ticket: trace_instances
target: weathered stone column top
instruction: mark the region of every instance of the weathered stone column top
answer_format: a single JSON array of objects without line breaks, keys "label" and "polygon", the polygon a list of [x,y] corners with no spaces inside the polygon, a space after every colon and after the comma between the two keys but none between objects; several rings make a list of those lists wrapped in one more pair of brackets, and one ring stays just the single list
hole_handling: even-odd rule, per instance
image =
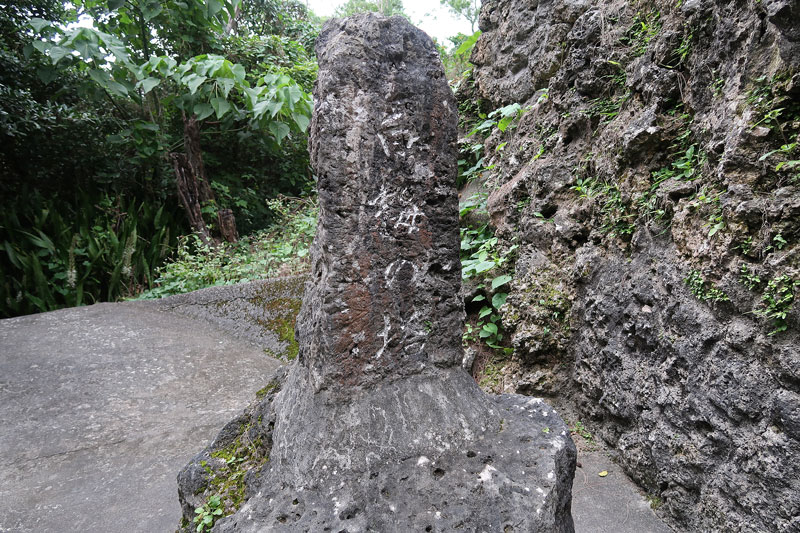
[{"label": "weathered stone column top", "polygon": [[319,391],[334,382],[349,386],[360,386],[421,372],[432,366],[445,367],[460,363],[463,313],[459,298],[460,276],[457,194],[455,190],[457,109],[434,44],[426,34],[399,17],[387,18],[372,13],[327,21],[317,43],[319,74],[315,91],[315,110],[310,132],[312,165],[318,178],[320,213],[317,234],[312,250],[312,276],[298,324],[300,363],[310,369],[313,386]]}]

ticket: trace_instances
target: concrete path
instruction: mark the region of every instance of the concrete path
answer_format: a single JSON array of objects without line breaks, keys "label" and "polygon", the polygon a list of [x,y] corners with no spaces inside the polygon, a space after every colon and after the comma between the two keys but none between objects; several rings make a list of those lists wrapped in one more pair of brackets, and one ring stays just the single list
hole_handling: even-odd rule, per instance
[{"label": "concrete path", "polygon": [[[156,303],[101,304],[0,321],[0,532],[136,532],[151,533],[175,531],[180,518],[175,477],[180,468],[212,439],[223,425],[245,407],[278,364],[253,342],[275,346],[275,339],[262,339],[243,329],[232,335],[228,322],[235,313],[252,312],[240,306],[265,298],[265,285],[211,289]],[[603,452],[589,450],[578,441],[580,466],[575,475],[572,509],[577,533],[667,533],[671,531],[655,516],[645,498]],[[298,289],[281,288],[266,299],[298,297]],[[240,303],[236,311],[225,303],[234,295]],[[610,473],[605,478],[596,475],[604,469]]]},{"label": "concrete path", "polygon": [[139,532],[148,533],[176,531],[180,518],[176,480],[177,472],[216,435],[220,428],[249,402],[278,363],[253,345],[235,339],[201,321],[157,310],[143,302],[95,305],[0,321],[0,516],[0,532]]},{"label": "concrete path", "polygon": [[[647,500],[627,477],[619,466],[612,462],[604,451],[581,445],[579,437],[575,437],[578,448],[578,466],[573,483],[573,496],[572,509],[576,533],[671,533],[673,530],[667,526],[656,516]],[[609,472],[605,477],[598,476],[602,472]]]}]

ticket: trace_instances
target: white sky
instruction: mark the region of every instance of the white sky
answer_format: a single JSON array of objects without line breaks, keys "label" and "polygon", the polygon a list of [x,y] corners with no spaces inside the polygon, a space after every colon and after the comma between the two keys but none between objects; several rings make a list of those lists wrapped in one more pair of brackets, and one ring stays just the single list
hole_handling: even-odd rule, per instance
[{"label": "white sky", "polygon": [[[436,37],[439,43],[446,46],[451,45],[446,37],[455,36],[460,32],[468,35],[472,34],[469,22],[464,17],[455,17],[446,7],[441,5],[439,0],[403,0],[404,9],[414,24],[433,37]],[[344,4],[346,0],[306,0],[309,8],[316,14],[320,16],[331,16],[338,5]]]}]

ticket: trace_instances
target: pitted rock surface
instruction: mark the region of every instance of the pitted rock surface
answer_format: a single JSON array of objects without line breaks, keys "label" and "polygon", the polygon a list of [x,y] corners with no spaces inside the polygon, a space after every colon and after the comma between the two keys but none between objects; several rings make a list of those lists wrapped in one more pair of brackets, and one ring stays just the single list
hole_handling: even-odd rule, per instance
[{"label": "pitted rock surface", "polygon": [[[771,297],[768,284],[800,282],[800,182],[775,151],[800,135],[800,3],[796,0],[753,1],[591,0],[484,0],[480,20],[482,34],[473,52],[475,92],[488,100],[487,110],[515,102],[527,109],[515,128],[493,134],[485,143],[494,188],[487,205],[501,244],[518,244],[514,281],[501,315],[515,349],[513,358],[501,374],[509,392],[548,395],[574,404],[581,420],[617,451],[620,465],[651,495],[663,502],[658,511],[679,531],[796,532],[800,524],[800,291],[788,288],[782,327],[763,315]],[[691,177],[676,171],[691,158]],[[765,126],[769,113],[781,116]]]},{"label": "pitted rock surface", "polygon": [[460,278],[457,196],[453,177],[457,171],[454,142],[456,135],[456,104],[432,42],[425,34],[397,21],[358,16],[327,27],[318,38],[317,51],[320,69],[315,92],[315,110],[311,128],[311,157],[318,180],[320,220],[311,255],[314,282],[300,314],[298,334],[305,340],[300,352],[300,362],[308,369],[310,383],[317,391],[337,383],[345,395],[351,393],[351,388],[422,372],[431,364],[446,368],[460,362],[460,344],[463,309],[457,290]]},{"label": "pitted rock surface", "polygon": [[[567,428],[552,408],[540,400],[513,395],[487,397],[460,366],[463,311],[461,303],[456,175],[456,107],[432,40],[402,18],[364,14],[327,22],[316,45],[320,66],[312,125],[312,161],[319,180],[320,218],[312,253],[312,272],[298,321],[299,355],[276,395],[268,395],[245,414],[240,431],[269,447],[269,463],[246,475],[246,502],[237,513],[218,521],[213,531],[451,531],[456,529],[573,532],[570,504],[576,452]],[[195,495],[211,487],[185,485],[181,492]],[[187,469],[180,476],[194,479]]]}]

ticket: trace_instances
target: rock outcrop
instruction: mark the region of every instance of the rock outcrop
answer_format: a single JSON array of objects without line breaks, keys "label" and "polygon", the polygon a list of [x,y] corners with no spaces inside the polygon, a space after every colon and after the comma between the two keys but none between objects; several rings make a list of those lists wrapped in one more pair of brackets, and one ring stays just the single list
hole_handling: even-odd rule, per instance
[{"label": "rock outcrop", "polygon": [[[514,395],[486,396],[461,366],[463,315],[460,288],[458,211],[456,189],[456,106],[432,40],[402,18],[366,14],[326,22],[316,46],[320,66],[311,131],[312,162],[318,179],[320,214],[316,237],[311,251],[312,271],[297,324],[298,356],[286,375],[264,389],[262,399],[226,428],[214,444],[183,470],[178,479],[186,519],[220,487],[223,498],[218,507],[228,510],[246,500],[239,511],[217,522],[213,531],[451,531],[463,528],[492,531],[573,531],[570,504],[576,452],[565,424],[543,400]],[[243,470],[229,468],[239,461],[251,466]]]},{"label": "rock outcrop", "polygon": [[574,404],[587,422],[618,451],[621,464],[662,506],[660,512],[681,531],[800,531],[800,347],[797,296],[800,292],[800,53],[800,4],[796,1],[506,1],[485,0],[480,18],[482,34],[474,52],[474,90],[490,109],[519,102],[523,114],[504,132],[496,131],[485,143],[494,169],[484,173],[489,213],[503,241],[519,243],[512,288],[502,314],[516,351],[505,370],[513,391],[549,396]]}]

